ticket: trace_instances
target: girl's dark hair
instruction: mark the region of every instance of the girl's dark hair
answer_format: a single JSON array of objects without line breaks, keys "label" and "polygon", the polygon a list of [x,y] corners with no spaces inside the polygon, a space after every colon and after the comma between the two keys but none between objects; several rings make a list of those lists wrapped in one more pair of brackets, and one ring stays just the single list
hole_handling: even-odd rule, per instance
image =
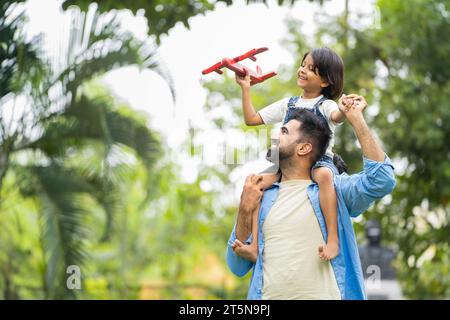
[{"label": "girl's dark hair", "polygon": [[326,80],[329,84],[327,87],[323,88],[321,93],[327,98],[333,100],[337,100],[341,95],[343,90],[344,74],[344,65],[342,60],[340,56],[330,49],[326,47],[318,48],[306,53],[305,54],[302,59],[302,64],[308,54],[311,54],[312,58],[314,62],[314,72],[318,72],[319,76]]},{"label": "girl's dark hair", "polygon": [[338,170],[339,174],[344,173],[342,172],[348,173],[348,169],[347,165],[339,154],[335,153],[334,152],[333,160],[334,164]]}]

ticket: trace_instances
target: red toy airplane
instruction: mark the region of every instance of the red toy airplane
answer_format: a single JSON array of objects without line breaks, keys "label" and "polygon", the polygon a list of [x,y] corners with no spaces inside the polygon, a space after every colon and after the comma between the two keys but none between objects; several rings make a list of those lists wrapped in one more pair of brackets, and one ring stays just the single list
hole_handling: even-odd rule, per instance
[{"label": "red toy airplane", "polygon": [[275,72],[271,72],[263,75],[261,70],[259,66],[256,66],[256,72],[253,71],[239,63],[238,62],[248,58],[252,60],[252,61],[256,61],[255,55],[268,50],[268,47],[261,47],[263,48],[253,49],[242,55],[232,59],[228,58],[223,58],[221,62],[219,62],[208,68],[202,71],[203,76],[204,75],[214,71],[220,74],[224,74],[221,68],[225,67],[233,71],[237,74],[241,76],[245,76],[249,71],[251,81],[251,85],[265,81],[265,80],[278,74]]}]

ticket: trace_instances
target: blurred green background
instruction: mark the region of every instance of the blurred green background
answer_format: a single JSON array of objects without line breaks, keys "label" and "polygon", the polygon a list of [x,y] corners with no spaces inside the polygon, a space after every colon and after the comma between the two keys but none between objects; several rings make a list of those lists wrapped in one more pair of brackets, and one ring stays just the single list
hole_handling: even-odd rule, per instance
[{"label": "blurred green background", "polygon": [[[21,1],[1,1],[0,8],[0,112],[8,106],[14,116],[2,114],[0,121],[0,299],[245,299],[250,277],[237,278],[227,269],[224,257],[228,238],[236,215],[237,204],[221,200],[235,189],[229,176],[238,165],[210,165],[200,162],[197,180],[188,183],[180,179],[180,165],[173,161],[162,133],[148,126],[147,116],[117,99],[99,80],[107,71],[134,64],[157,72],[167,81],[175,96],[170,75],[156,57],[161,38],[179,22],[189,27],[189,18],[210,12],[218,5],[232,5],[232,1],[128,1],[104,0],[96,7],[92,25],[75,18],[58,63],[48,58],[39,36],[29,39],[24,32],[28,23],[25,13],[17,14]],[[413,299],[450,299],[450,228],[449,224],[450,166],[450,0],[378,0],[375,4],[378,16],[371,25],[357,29],[347,22],[352,9],[346,0],[346,8],[339,17],[323,14],[321,26],[309,38],[300,32],[301,20],[286,19],[289,31],[282,43],[299,58],[306,49],[327,44],[343,57],[346,68],[345,93],[356,92],[365,96],[369,104],[366,117],[396,165],[397,186],[393,193],[377,203],[354,224],[359,243],[364,243],[364,223],[371,218],[379,219],[383,229],[383,243],[397,253],[394,265],[404,296]],[[216,129],[254,130],[230,119],[242,119],[239,88],[229,74],[221,79],[202,82],[207,94],[203,112]],[[283,65],[277,77],[253,88],[254,106],[263,106],[283,97],[298,94],[295,79],[296,65]],[[361,153],[350,125],[343,125],[337,132],[336,150],[347,162],[352,173],[361,170]],[[127,8],[135,13],[143,8],[149,25],[148,40],[143,40],[121,29],[115,13]],[[69,265],[80,266],[82,278],[82,290],[69,290],[66,284]],[[183,151],[196,159],[199,155],[193,143],[204,132],[193,123]],[[88,0],[61,1],[61,8],[81,14],[92,9]],[[26,99],[28,107],[15,110],[17,99]],[[279,1],[278,5],[290,7],[295,1]],[[219,188],[204,188],[205,182],[211,182]],[[213,111],[220,107],[228,111],[218,114]],[[311,1],[322,7],[326,1]],[[237,153],[248,152],[242,147]]]}]

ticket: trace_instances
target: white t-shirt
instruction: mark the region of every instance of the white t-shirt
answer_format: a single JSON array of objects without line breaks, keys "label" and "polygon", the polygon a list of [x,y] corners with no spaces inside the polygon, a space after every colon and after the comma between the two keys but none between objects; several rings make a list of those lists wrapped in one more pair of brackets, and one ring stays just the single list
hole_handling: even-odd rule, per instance
[{"label": "white t-shirt", "polygon": [[263,299],[287,299],[339,300],[341,297],[334,272],[330,262],[321,260],[318,254],[318,247],[325,244],[321,230],[307,193],[307,188],[312,182],[308,180],[289,180],[281,182],[278,196],[262,226],[264,240],[263,259]]},{"label": "white t-shirt", "polygon": [[[286,115],[290,98],[284,98],[269,105],[258,112],[265,124],[274,124],[283,122]],[[334,146],[335,139],[334,136],[335,128],[342,123],[336,123],[331,120],[331,112],[340,110],[336,102],[332,100],[326,99],[319,107],[319,111],[323,114],[326,119],[332,134],[328,148],[326,151],[326,155],[333,158],[333,154],[332,149]],[[296,102],[295,107],[308,109],[312,110],[314,106],[323,96],[322,94],[316,98],[312,99],[304,99],[300,97]]]}]

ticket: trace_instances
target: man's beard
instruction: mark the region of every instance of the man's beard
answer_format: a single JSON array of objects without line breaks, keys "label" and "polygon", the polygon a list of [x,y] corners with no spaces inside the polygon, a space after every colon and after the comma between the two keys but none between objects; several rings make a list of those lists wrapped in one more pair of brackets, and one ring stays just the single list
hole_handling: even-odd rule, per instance
[{"label": "man's beard", "polygon": [[280,148],[279,144],[275,145],[272,145],[268,150],[266,155],[266,159],[271,162],[278,165],[284,160],[289,158],[293,156],[295,152],[295,147],[289,148]]},{"label": "man's beard", "polygon": [[275,164],[278,164],[279,162],[279,150],[278,146],[276,146],[272,145],[268,150],[266,156],[266,160],[267,160]]}]

